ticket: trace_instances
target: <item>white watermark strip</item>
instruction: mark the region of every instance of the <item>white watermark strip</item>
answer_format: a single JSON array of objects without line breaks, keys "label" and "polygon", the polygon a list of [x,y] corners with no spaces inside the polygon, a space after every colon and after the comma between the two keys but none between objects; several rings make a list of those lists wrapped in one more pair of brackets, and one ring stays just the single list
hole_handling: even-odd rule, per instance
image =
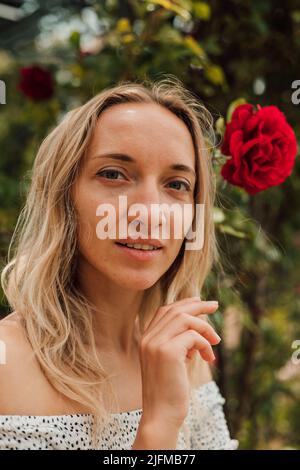
[{"label": "white watermark strip", "polygon": [[296,349],[292,355],[292,356],[291,360],[294,365],[299,365],[300,363],[300,340],[295,340],[294,342],[293,340],[292,346],[291,344],[292,349]]},{"label": "white watermark strip", "polygon": [[0,80],[0,104],[6,104],[6,86],[4,81],[2,80]]},{"label": "white watermark strip", "polygon": [[[150,204],[150,229],[151,239],[163,239],[167,240],[176,239],[186,239],[185,249],[190,250],[199,250],[203,247],[204,237],[204,204],[178,204],[180,203],[168,204]],[[109,238],[114,240],[130,238],[135,239],[140,238],[145,239],[149,239],[149,206],[139,203],[131,204],[128,209],[127,196],[120,195],[118,203],[118,221],[115,205],[108,203],[103,203],[99,204],[96,210],[96,216],[101,218],[96,227],[96,234],[98,238],[103,240]],[[193,231],[192,226],[194,210],[195,210],[195,224],[196,230]],[[136,217],[128,223],[128,217]]]},{"label": "white watermark strip", "polygon": [[300,80],[294,80],[292,83],[291,87],[295,90],[292,94],[291,99],[292,103],[295,105],[299,105],[300,103]]}]

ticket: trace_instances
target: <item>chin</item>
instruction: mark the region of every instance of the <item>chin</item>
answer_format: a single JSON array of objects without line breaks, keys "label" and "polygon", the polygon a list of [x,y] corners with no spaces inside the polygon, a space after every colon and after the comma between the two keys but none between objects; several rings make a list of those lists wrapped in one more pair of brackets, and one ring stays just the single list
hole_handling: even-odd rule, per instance
[{"label": "chin", "polygon": [[114,278],[114,281],[120,288],[137,291],[143,291],[150,288],[159,280],[160,276],[155,277],[148,274],[142,274],[138,272],[134,274],[132,273],[125,276],[120,276],[118,279]]}]

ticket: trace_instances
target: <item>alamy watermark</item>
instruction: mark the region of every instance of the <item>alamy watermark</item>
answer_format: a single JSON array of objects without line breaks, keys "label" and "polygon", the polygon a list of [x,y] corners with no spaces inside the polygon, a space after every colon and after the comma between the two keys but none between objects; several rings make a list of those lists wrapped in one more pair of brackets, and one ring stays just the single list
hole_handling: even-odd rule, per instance
[{"label": "alamy watermark", "polygon": [[299,105],[300,103],[300,80],[294,80],[291,85],[292,89],[296,90],[292,93],[291,100],[294,105]]},{"label": "alamy watermark", "polygon": [[[127,200],[127,196],[119,196],[118,217],[117,216],[115,206],[109,203],[100,203],[96,210],[96,216],[101,218],[96,227],[96,234],[98,239],[127,239],[128,237],[132,239],[163,239],[167,240],[176,239],[186,239],[185,250],[199,250],[203,247],[204,237],[204,204],[195,204],[189,203],[181,204],[177,203],[169,204],[150,204],[150,211],[151,218],[149,228],[149,207],[141,203],[131,204],[128,209]],[[132,221],[128,223],[128,217],[136,217]],[[192,226],[194,218],[195,231]]]},{"label": "alamy watermark", "polygon": [[294,349],[295,349],[294,354],[293,352],[292,356],[291,360],[294,365],[299,365],[300,363],[300,340],[294,340],[291,346],[293,350]]},{"label": "alamy watermark", "polygon": [[0,80],[0,104],[6,104],[6,86],[4,81],[2,80]]}]

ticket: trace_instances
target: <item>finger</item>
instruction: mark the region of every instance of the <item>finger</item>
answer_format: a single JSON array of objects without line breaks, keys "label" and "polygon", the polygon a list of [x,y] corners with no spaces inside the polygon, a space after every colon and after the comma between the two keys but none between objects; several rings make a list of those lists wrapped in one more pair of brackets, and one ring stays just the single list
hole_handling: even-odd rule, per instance
[{"label": "finger", "polygon": [[164,318],[166,313],[174,309],[181,309],[183,306],[193,310],[198,308],[199,305],[207,305],[201,313],[204,314],[209,313],[207,314],[214,313],[211,306],[215,306],[215,310],[218,306],[218,301],[203,301],[198,297],[192,297],[192,298],[180,300],[169,305],[162,306],[154,316],[148,326],[147,331],[151,329],[163,318]]},{"label": "finger", "polygon": [[177,306],[173,306],[168,310],[163,313],[163,316],[154,323],[151,330],[147,329],[147,339],[149,340],[162,331],[164,327],[175,320],[177,316],[183,313],[188,314],[192,316],[206,315],[207,313],[211,314],[215,312],[218,307],[218,303],[217,305],[211,302],[205,301],[199,301],[199,299],[186,303],[185,305]]},{"label": "finger", "polygon": [[185,360],[189,355],[189,351],[192,349],[197,349],[203,359],[209,362],[213,362],[215,360],[215,356],[212,348],[209,342],[203,337],[199,334],[193,330],[188,330],[185,332],[180,334],[174,338],[169,342],[169,347],[173,348],[179,352]]},{"label": "finger", "polygon": [[[198,317],[194,317],[188,314],[182,313],[174,318],[163,327],[151,340],[151,347],[155,349],[159,344],[165,343],[173,338],[179,334],[190,329],[194,330],[200,334],[205,338],[212,344],[214,345],[218,344],[221,340],[220,336],[216,333],[213,327],[207,322]],[[148,336],[148,342],[150,339]]]},{"label": "finger", "polygon": [[187,304],[191,302],[199,302],[200,298],[200,296],[195,296],[193,297],[185,298],[174,302],[169,304],[164,305],[159,308],[156,314],[154,314],[146,329],[148,331],[161,319],[168,310],[174,306],[178,306]]}]

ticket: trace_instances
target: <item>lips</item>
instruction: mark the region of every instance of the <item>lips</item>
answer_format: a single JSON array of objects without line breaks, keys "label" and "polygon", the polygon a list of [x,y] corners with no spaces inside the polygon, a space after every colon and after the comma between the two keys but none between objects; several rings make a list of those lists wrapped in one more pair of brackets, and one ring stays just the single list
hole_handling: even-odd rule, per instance
[{"label": "lips", "polygon": [[124,246],[135,250],[148,251],[156,251],[161,249],[163,247],[155,247],[152,245],[141,244],[137,244],[119,243],[117,242],[118,245]]},{"label": "lips", "polygon": [[147,250],[160,249],[164,246],[162,244],[159,240],[149,239],[134,239],[128,238],[126,239],[121,239],[116,242],[118,244],[124,245],[134,249],[141,249],[146,251]]},{"label": "lips", "polygon": [[159,258],[161,253],[162,253],[163,249],[162,247],[153,248],[149,249],[141,249],[132,247],[128,247],[126,244],[118,243],[118,242],[115,244],[120,254],[124,255],[125,256],[129,259],[134,260],[138,262],[151,262],[151,260],[154,260]]}]

